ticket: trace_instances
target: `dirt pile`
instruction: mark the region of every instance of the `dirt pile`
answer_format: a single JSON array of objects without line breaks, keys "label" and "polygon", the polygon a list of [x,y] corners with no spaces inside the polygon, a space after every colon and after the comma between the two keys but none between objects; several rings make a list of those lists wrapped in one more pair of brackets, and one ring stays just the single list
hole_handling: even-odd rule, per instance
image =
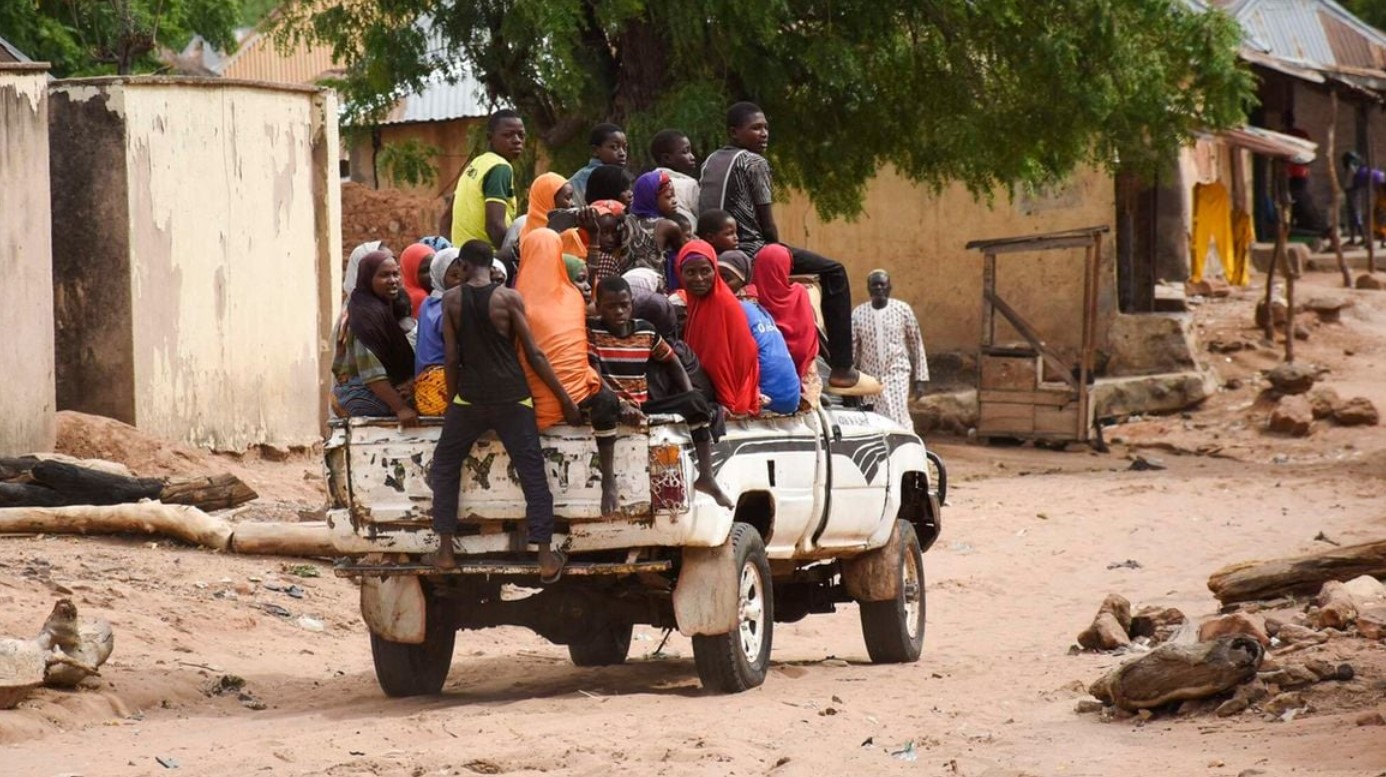
[{"label": "dirt pile", "polygon": [[62,411],[57,414],[58,424],[55,452],[83,459],[100,459],[126,465],[135,475],[147,477],[203,474],[218,467],[209,453],[147,434],[132,426],[110,418],[71,411]]},{"label": "dirt pile", "polygon": [[442,200],[413,195],[392,188],[376,189],[350,181],[342,186],[342,241],[344,262],[356,246],[363,242],[379,240],[398,254],[405,247],[426,236],[438,234],[438,225],[443,206]]}]

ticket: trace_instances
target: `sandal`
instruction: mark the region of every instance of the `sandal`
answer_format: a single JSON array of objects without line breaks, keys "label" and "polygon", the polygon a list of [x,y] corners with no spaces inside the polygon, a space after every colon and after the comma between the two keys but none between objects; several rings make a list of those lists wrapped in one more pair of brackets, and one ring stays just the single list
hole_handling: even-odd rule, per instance
[{"label": "sandal", "polygon": [[545,585],[551,585],[557,583],[562,577],[564,569],[568,559],[567,554],[560,550],[555,550],[554,553],[558,560],[559,564],[558,570],[552,575],[548,577],[540,576],[540,582]]}]

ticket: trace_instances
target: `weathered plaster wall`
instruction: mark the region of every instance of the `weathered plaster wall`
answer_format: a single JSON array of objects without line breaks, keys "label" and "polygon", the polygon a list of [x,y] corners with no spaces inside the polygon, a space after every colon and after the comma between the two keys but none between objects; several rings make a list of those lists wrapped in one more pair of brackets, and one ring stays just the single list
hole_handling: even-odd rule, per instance
[{"label": "weathered plaster wall", "polygon": [[0,335],[0,362],[6,372],[0,383],[0,456],[52,450],[55,432],[54,342],[48,165],[49,161],[46,65],[0,64]]},{"label": "weathered plaster wall", "polygon": [[[150,433],[216,449],[240,450],[255,444],[292,445],[310,443],[319,437],[323,412],[325,325],[333,312],[325,308],[321,284],[338,282],[340,201],[326,181],[335,176],[335,155],[322,151],[336,145],[335,102],[318,91],[212,80],[168,79],[95,79],[57,84],[55,94],[87,94],[106,114],[73,113],[74,122],[97,124],[118,120],[121,142],[90,161],[123,171],[123,187],[110,187],[117,212],[103,213],[98,232],[126,236],[125,266],[117,259],[88,266],[113,271],[99,281],[123,289],[128,298],[126,319],[106,322],[118,334],[114,353],[95,353],[97,362],[128,363],[129,421]],[[82,138],[86,126],[74,124],[63,131]],[[77,318],[99,319],[90,309],[80,309]],[[91,385],[76,399],[90,404]]]},{"label": "weathered plaster wall", "polygon": [[[979,253],[963,248],[968,241],[1115,223],[1115,192],[1111,175],[1095,169],[1081,171],[1059,188],[1040,196],[999,194],[991,204],[976,201],[961,185],[951,185],[938,194],[886,169],[868,186],[862,218],[855,222],[821,222],[805,196],[795,193],[775,211],[782,241],[805,247],[843,262],[851,279],[854,304],[866,301],[865,280],[870,270],[880,266],[891,271],[895,297],[913,305],[932,361],[945,372],[960,365],[965,373],[978,350],[981,330],[982,259]],[[1033,254],[1011,254],[998,257],[998,292],[1062,352],[1075,353],[1079,343],[1083,284],[1081,251],[1057,251]],[[1114,262],[1116,236],[1106,235],[1099,301],[1098,347],[1105,348],[1107,330],[1116,310]],[[1000,340],[1021,340],[1002,323]]]}]

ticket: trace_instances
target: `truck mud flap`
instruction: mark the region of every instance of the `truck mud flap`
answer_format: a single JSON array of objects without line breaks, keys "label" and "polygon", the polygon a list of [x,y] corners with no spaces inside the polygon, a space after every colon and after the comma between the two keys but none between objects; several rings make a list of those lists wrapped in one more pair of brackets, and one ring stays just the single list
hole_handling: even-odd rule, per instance
[{"label": "truck mud flap", "polygon": [[672,598],[679,633],[685,636],[726,634],[735,629],[739,622],[739,581],[731,542],[725,542],[719,546],[711,548],[685,547],[682,552],[682,563]]},{"label": "truck mud flap", "polygon": [[897,523],[885,545],[842,562],[842,581],[848,595],[857,602],[873,602],[894,600],[899,594],[900,534]]},{"label": "truck mud flap", "polygon": [[421,583],[417,577],[370,577],[363,580],[360,590],[360,607],[363,618],[371,632],[391,642],[407,644],[423,644],[426,634],[426,603]]}]

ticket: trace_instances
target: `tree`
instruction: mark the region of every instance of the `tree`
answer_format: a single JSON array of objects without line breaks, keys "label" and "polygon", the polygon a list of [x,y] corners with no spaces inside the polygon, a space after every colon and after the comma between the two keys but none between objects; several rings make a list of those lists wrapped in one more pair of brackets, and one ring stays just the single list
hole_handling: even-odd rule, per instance
[{"label": "tree", "polygon": [[637,147],[665,125],[683,128],[704,154],[725,141],[724,110],[733,100],[751,99],[763,107],[773,126],[770,154],[778,182],[805,190],[824,216],[857,214],[866,182],[886,163],[911,179],[937,186],[958,179],[979,195],[1007,186],[1051,183],[1085,162],[1152,169],[1199,130],[1241,123],[1252,94],[1252,78],[1236,59],[1241,30],[1222,12],[1195,13],[1185,0],[780,0],[470,0],[285,0],[276,32],[283,45],[307,41],[329,45],[348,73],[340,85],[348,102],[367,111],[386,109],[401,88],[418,88],[426,78],[458,61],[473,70],[491,99],[520,109],[561,170],[586,158],[586,127],[604,119],[624,124]]},{"label": "tree", "polygon": [[1379,29],[1386,28],[1386,0],[1343,0],[1342,4],[1352,13],[1368,24]]},{"label": "tree", "polygon": [[241,0],[9,0],[0,3],[0,29],[8,40],[33,59],[50,63],[54,76],[64,77],[155,72],[166,67],[157,57],[161,48],[181,50],[197,33],[222,50],[234,49],[236,42],[233,31],[241,12]]}]

